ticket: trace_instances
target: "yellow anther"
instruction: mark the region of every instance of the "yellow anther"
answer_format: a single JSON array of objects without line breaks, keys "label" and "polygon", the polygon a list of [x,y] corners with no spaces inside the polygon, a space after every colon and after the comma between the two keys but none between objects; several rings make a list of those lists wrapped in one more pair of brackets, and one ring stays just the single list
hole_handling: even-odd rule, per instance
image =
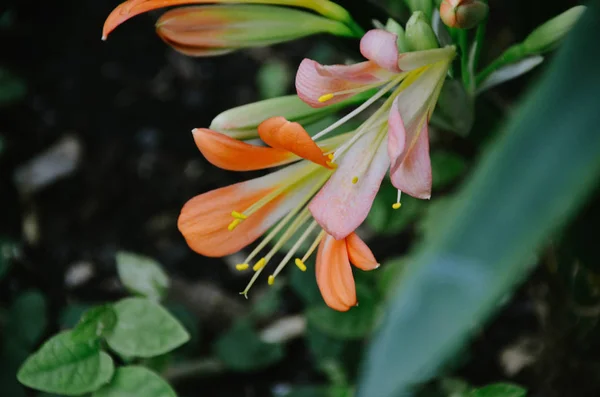
[{"label": "yellow anther", "polygon": [[253,271],[258,271],[265,267],[266,263],[266,259],[265,258],[261,258],[253,267]]},{"label": "yellow anther", "polygon": [[239,271],[247,270],[249,268],[249,264],[245,263],[240,263],[242,264],[236,264],[235,268]]},{"label": "yellow anther", "polygon": [[236,211],[232,211],[231,214],[231,216],[235,218],[240,220],[244,220],[248,218],[246,214],[240,213]]},{"label": "yellow anther", "polygon": [[303,272],[307,270],[307,268],[303,261],[301,259],[297,258],[296,257],[295,262],[296,266]]},{"label": "yellow anther", "polygon": [[323,95],[318,98],[318,102],[322,102],[321,103],[331,100],[334,96],[334,94],[333,93],[330,93]]},{"label": "yellow anther", "polygon": [[356,175],[354,178],[353,176],[352,182],[353,184],[357,184],[357,183],[359,179]]},{"label": "yellow anther", "polygon": [[330,159],[328,160],[333,160],[334,158],[334,154],[332,153],[330,153],[326,156]]},{"label": "yellow anther", "polygon": [[268,278],[268,283],[269,285],[273,285],[275,281],[275,277],[274,275],[270,275]]},{"label": "yellow anther", "polygon": [[243,221],[240,219],[234,219],[228,226],[228,230],[231,231],[232,231]]},{"label": "yellow anther", "polygon": [[331,161],[326,161],[326,163],[330,168],[335,169],[339,166],[335,163]]},{"label": "yellow anther", "polygon": [[400,208],[401,207],[401,203],[399,202],[395,203],[392,206],[393,209],[396,210]]}]

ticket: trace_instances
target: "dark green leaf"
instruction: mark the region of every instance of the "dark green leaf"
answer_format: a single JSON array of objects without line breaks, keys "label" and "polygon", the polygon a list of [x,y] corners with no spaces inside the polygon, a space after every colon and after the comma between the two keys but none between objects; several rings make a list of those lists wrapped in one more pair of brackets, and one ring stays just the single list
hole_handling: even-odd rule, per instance
[{"label": "dark green leaf", "polygon": [[82,318],[73,331],[73,338],[78,341],[93,340],[109,334],[114,327],[117,321],[117,316],[111,305],[104,305],[102,306],[94,307],[83,314]]},{"label": "dark green leaf", "polygon": [[215,347],[216,354],[227,366],[234,370],[241,371],[247,371],[256,370],[267,367],[281,360],[284,356],[284,352],[281,344],[272,344],[261,341],[249,322],[242,320],[237,322],[234,326],[217,340]]},{"label": "dark green leaf", "polygon": [[438,228],[428,239],[423,250],[408,267],[388,310],[383,324],[371,347],[358,392],[358,397],[391,397],[412,395],[412,386],[432,378],[440,368],[499,306],[532,269],[531,256],[581,205],[600,177],[600,145],[598,99],[600,88],[600,54],[597,50],[597,38],[600,34],[600,4],[595,0],[563,46],[540,85],[524,104],[494,146],[488,150],[469,182],[456,198]]},{"label": "dark green leaf", "polygon": [[151,258],[127,252],[118,252],[116,258],[118,274],[121,281],[126,288],[133,293],[141,295],[151,299],[158,300],[164,296],[169,286],[169,280],[167,275],[162,269],[159,263]]},{"label": "dark green leaf", "polygon": [[456,133],[461,136],[466,136],[471,130],[474,120],[474,112],[472,100],[466,92],[462,83],[458,80],[453,79],[446,81],[440,94],[439,100],[432,119],[432,124]]},{"label": "dark green leaf", "polygon": [[395,258],[385,261],[377,272],[378,278],[378,285],[377,285],[379,293],[383,296],[387,296],[392,291],[393,291],[405,269],[409,265],[411,258],[409,257],[401,257],[399,258]]},{"label": "dark green leaf", "polygon": [[15,254],[17,249],[16,244],[11,240],[3,238],[0,238],[0,279],[7,273],[11,264],[11,261]]},{"label": "dark green leaf", "polygon": [[117,369],[114,377],[111,382],[92,394],[92,397],[176,397],[176,393],[165,380],[155,373],[146,368],[138,366],[125,366]]},{"label": "dark green leaf", "polygon": [[511,384],[501,383],[486,386],[482,388],[477,389],[468,394],[468,397],[525,397],[527,393],[526,390],[519,386]]},{"label": "dark green leaf", "polygon": [[20,100],[25,96],[26,92],[26,87],[23,81],[12,73],[5,69],[0,68],[0,106],[5,105],[11,104]]},{"label": "dark green leaf", "polygon": [[264,63],[259,70],[257,76],[257,84],[259,88],[260,96],[263,99],[267,99],[281,96],[286,94],[293,77],[293,74],[288,65],[283,62],[277,60]]},{"label": "dark green leaf", "polygon": [[49,340],[23,364],[17,376],[19,381],[29,387],[42,391],[70,396],[75,396],[94,391],[110,380],[114,370],[113,362],[109,355],[100,351],[98,344],[92,342],[78,343],[73,340],[71,332],[62,332]]},{"label": "dark green leaf", "polygon": [[189,335],[179,322],[166,310],[155,302],[142,298],[127,298],[116,303],[113,308],[117,316],[117,322],[111,333],[106,337],[106,341],[113,350],[122,355],[127,356],[148,358],[166,353],[180,346],[189,340]]},{"label": "dark green leaf", "polygon": [[79,322],[81,318],[88,310],[92,309],[93,306],[86,304],[74,303],[70,304],[63,309],[59,316],[59,324],[61,328],[72,328],[76,327]]},{"label": "dark green leaf", "polygon": [[307,266],[307,271],[303,272],[295,268],[290,274],[290,285],[294,291],[302,300],[306,305],[321,303],[323,302],[320,292],[316,283],[316,279],[314,271],[314,260],[307,260],[306,264]]},{"label": "dark green leaf", "polygon": [[337,338],[344,339],[352,339],[365,337],[373,330],[378,314],[378,303],[372,291],[362,285],[357,285],[357,294],[359,305],[351,309],[347,312],[339,312],[332,309],[323,304],[317,305],[308,309],[306,313],[307,319],[309,324],[327,335]]},{"label": "dark green leaf", "polygon": [[467,167],[466,161],[459,155],[451,152],[437,151],[431,154],[431,162],[433,179],[432,183],[435,194],[435,189],[439,189],[447,186],[452,183],[464,173]]},{"label": "dark green leaf", "polygon": [[11,307],[6,331],[6,335],[13,342],[19,343],[24,347],[30,349],[38,342],[46,327],[47,323],[47,314],[46,316],[47,307],[45,298],[38,290],[30,290],[19,295]]}]

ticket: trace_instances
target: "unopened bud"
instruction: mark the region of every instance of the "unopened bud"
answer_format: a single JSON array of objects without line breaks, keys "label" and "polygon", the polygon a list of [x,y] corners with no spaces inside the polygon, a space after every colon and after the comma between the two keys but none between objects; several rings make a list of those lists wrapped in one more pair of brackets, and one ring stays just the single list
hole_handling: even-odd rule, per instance
[{"label": "unopened bud", "polygon": [[536,28],[525,40],[522,44],[528,54],[541,53],[551,49],[555,45],[567,34],[585,10],[586,6],[576,6],[548,21]]},{"label": "unopened bud", "polygon": [[463,29],[469,29],[475,27],[486,18],[489,10],[487,4],[477,0],[443,0],[440,7],[440,16],[443,22],[449,27]]},{"label": "unopened bud", "polygon": [[397,46],[400,53],[408,52],[409,48],[406,39],[405,31],[399,23],[394,20],[390,18],[385,25],[385,29],[390,32],[396,34],[397,38]]},{"label": "unopened bud", "polygon": [[433,0],[405,0],[406,4],[412,13],[419,11],[424,13],[427,21],[431,21],[433,13]]},{"label": "unopened bud", "polygon": [[411,51],[419,51],[438,48],[439,47],[435,33],[426,19],[425,15],[422,12],[418,11],[413,13],[406,25],[406,39],[408,46]]}]

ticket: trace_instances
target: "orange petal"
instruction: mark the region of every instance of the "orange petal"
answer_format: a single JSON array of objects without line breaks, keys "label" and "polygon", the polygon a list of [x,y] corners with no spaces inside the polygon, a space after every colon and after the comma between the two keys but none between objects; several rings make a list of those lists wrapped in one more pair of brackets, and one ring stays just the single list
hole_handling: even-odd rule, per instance
[{"label": "orange petal", "polygon": [[318,286],[326,304],[334,310],[343,311],[348,310],[357,303],[355,285],[349,260],[345,240],[336,240],[331,236],[326,234],[319,246],[316,263],[316,276]]},{"label": "orange petal", "polygon": [[345,239],[350,262],[359,269],[367,271],[375,269],[379,267],[379,265],[372,252],[366,244],[356,233],[351,233]]},{"label": "orange petal", "polygon": [[266,147],[256,146],[240,141],[218,132],[207,129],[194,129],[193,134],[196,145],[207,160],[212,164],[223,169],[234,171],[247,171],[263,169],[289,163],[297,159],[293,154],[284,150]]},{"label": "orange petal", "polygon": [[308,160],[325,167],[330,168],[327,164],[328,159],[323,153],[321,149],[312,139],[303,127],[298,123],[294,122],[290,122],[283,117],[273,117],[266,120],[258,126],[258,132],[261,139],[271,147],[288,151]]},{"label": "orange petal", "polygon": [[214,190],[194,197],[185,204],[178,219],[178,227],[191,249],[205,256],[218,257],[235,253],[254,241],[284,216],[297,206],[299,201],[306,195],[306,189],[299,189],[286,193],[281,194],[239,223],[237,227],[230,231],[227,226],[235,219],[230,214],[234,211],[242,213],[259,200],[274,190],[306,173],[307,163],[298,163],[261,177]]}]

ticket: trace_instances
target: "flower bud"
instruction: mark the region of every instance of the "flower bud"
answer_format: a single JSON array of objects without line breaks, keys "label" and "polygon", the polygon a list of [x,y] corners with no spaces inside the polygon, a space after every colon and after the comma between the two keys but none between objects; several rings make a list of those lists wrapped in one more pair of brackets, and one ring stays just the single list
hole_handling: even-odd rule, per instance
[{"label": "flower bud", "polygon": [[292,95],[269,99],[233,108],[223,112],[214,118],[209,128],[216,131],[226,134],[235,139],[252,139],[258,136],[257,128],[260,123],[267,119],[277,116],[282,116],[288,120],[302,124],[305,128],[309,125],[321,120],[329,115],[338,111],[342,108],[364,101],[371,92],[354,96],[336,104],[320,108],[314,108],[306,104],[296,95]]},{"label": "flower bud", "polygon": [[317,33],[329,33],[342,36],[353,36],[352,31],[343,23],[295,9],[260,5],[215,5],[211,6],[197,6],[177,8],[166,12],[156,23],[157,34],[168,44],[178,51],[190,56],[212,56],[225,54],[242,48],[259,47],[292,40]]},{"label": "flower bud", "polygon": [[449,27],[463,29],[469,29],[475,27],[486,18],[489,10],[487,4],[477,0],[443,0],[440,7],[440,16],[443,22]]},{"label": "flower bud", "polygon": [[541,53],[551,49],[555,45],[567,34],[587,7],[584,6],[576,6],[572,8],[541,25],[532,32],[525,40],[522,44],[528,54]]},{"label": "flower bud", "polygon": [[411,51],[418,51],[438,48],[439,47],[435,33],[426,19],[425,15],[422,12],[418,11],[413,13],[406,25],[406,39],[408,46]]},{"label": "flower bud", "polygon": [[389,18],[384,28],[389,32],[396,34],[397,38],[397,46],[400,53],[408,52],[409,48],[406,39],[405,31],[401,25],[393,19]]},{"label": "flower bud", "polygon": [[433,13],[433,0],[405,0],[406,4],[412,13],[419,11],[424,13],[427,21],[431,21]]}]

